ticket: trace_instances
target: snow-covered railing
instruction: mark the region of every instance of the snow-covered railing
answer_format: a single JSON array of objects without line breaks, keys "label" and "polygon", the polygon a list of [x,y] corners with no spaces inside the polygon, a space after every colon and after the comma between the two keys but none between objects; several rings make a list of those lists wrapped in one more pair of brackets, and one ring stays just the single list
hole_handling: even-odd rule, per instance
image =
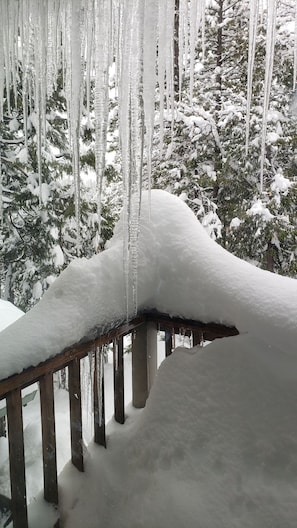
[{"label": "snow-covered railing", "polygon": [[[29,528],[27,508],[22,403],[21,389],[38,382],[40,394],[42,438],[44,487],[44,497],[46,501],[56,506],[58,516],[58,487],[54,403],[54,391],[53,374],[67,367],[68,371],[71,449],[71,461],[79,471],[84,471],[83,441],[80,360],[90,354],[92,368],[93,394],[94,442],[106,447],[104,390],[101,346],[113,343],[114,393],[114,417],[117,422],[123,424],[125,420],[123,352],[123,339],[125,335],[132,334],[132,402],[135,407],[144,407],[157,367],[157,330],[165,331],[165,356],[171,355],[174,334],[191,335],[193,346],[203,341],[238,334],[237,328],[211,323],[207,324],[195,321],[180,319],[157,313],[145,313],[93,340],[69,347],[54,357],[34,367],[29,368],[20,373],[0,381],[0,400],[6,398],[11,489],[11,509],[14,528]],[[61,526],[59,518],[54,527]]]}]

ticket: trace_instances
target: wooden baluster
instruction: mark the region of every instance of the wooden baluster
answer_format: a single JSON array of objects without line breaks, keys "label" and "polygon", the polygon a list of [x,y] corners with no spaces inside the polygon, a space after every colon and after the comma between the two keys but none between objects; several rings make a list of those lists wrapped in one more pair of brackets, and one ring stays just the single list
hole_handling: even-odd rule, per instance
[{"label": "wooden baluster", "polygon": [[43,462],[44,488],[44,497],[46,501],[58,505],[58,499],[57,469],[56,450],[55,420],[54,411],[54,401],[53,378],[53,373],[48,373],[40,379],[40,398],[41,412],[42,434]]},{"label": "wooden baluster", "polygon": [[125,423],[125,416],[124,393],[124,374],[123,351],[123,335],[120,338],[114,341],[113,346],[113,357],[114,379],[114,411],[115,421],[121,424]]},{"label": "wooden baluster", "polygon": [[195,346],[200,345],[203,340],[203,335],[201,330],[197,330],[192,332],[193,340],[193,346]]},{"label": "wooden baluster", "polygon": [[94,442],[105,447],[106,447],[105,415],[105,406],[104,383],[104,372],[103,355],[103,351],[102,346],[96,350],[95,355],[94,378]]},{"label": "wooden baluster", "polygon": [[69,383],[69,391],[70,413],[71,443],[71,457],[73,465],[80,471],[84,471],[83,450],[82,427],[81,395],[80,370],[80,360],[76,358],[68,365]]},{"label": "wooden baluster", "polygon": [[24,449],[23,423],[22,412],[22,401],[20,389],[15,389],[7,394],[7,415],[8,429],[9,451],[10,475],[11,485],[12,515],[14,528],[28,528],[28,520],[26,494],[25,468]]},{"label": "wooden baluster", "polygon": [[171,330],[165,330],[165,356],[167,357],[172,354],[173,345],[172,332]]}]

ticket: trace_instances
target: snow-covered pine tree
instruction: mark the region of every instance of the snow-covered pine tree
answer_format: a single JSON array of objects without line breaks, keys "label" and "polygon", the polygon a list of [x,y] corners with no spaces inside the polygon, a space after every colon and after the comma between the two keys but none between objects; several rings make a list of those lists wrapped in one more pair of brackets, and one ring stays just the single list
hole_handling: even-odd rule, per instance
[{"label": "snow-covered pine tree", "polygon": [[[267,121],[266,152],[264,168],[264,193],[260,187],[260,165],[263,110],[263,82],[264,78],[266,15],[264,11],[258,30],[250,120],[250,139],[248,153],[245,152],[247,94],[248,41],[248,25],[249,1],[243,0],[235,3],[229,0],[212,0],[207,9],[205,31],[205,47],[198,46],[196,52],[194,95],[192,101],[188,99],[188,77],[184,79],[181,102],[176,104],[176,118],[172,134],[171,121],[167,120],[167,129],[165,137],[166,149],[163,162],[159,164],[156,157],[154,176],[156,184],[182,196],[193,209],[212,236],[234,253],[258,265],[280,273],[296,274],[294,256],[296,252],[295,198],[296,152],[296,122],[289,112],[289,105],[293,82],[292,57],[294,46],[294,36],[282,10],[278,10],[278,17],[271,99]],[[156,134],[156,150],[158,147],[158,139]]]},{"label": "snow-covered pine tree", "polygon": [[[1,169],[2,181],[2,215],[0,252],[1,274],[1,296],[13,302],[25,312],[40,298],[49,285],[67,264],[77,256],[77,248],[75,208],[75,192],[71,169],[71,158],[65,100],[62,87],[59,83],[47,104],[46,124],[47,134],[42,147],[42,182],[40,187],[37,148],[37,115],[29,110],[27,137],[28,145],[26,149],[23,128],[23,120],[22,99],[18,101],[17,107],[11,115],[4,104],[4,118],[0,125]],[[90,256],[102,248],[106,240],[111,236],[114,223],[115,199],[110,189],[106,192],[102,201],[102,222],[101,241],[98,236],[98,220],[96,190],[85,178],[88,183],[81,185],[80,228],[81,234],[80,256]],[[94,166],[94,156],[89,145],[87,127],[81,131],[85,147],[85,155],[82,159],[82,166],[87,174]],[[116,177],[116,172],[108,171],[111,187]]]}]

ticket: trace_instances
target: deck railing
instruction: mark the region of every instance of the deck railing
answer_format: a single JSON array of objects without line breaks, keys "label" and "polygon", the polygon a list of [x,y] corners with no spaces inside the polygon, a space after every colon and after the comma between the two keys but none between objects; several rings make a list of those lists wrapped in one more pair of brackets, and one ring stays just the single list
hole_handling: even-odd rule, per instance
[{"label": "deck railing", "polygon": [[14,528],[29,528],[27,508],[22,403],[21,390],[38,381],[40,394],[43,464],[44,488],[44,499],[57,507],[57,517],[56,528],[61,528],[58,509],[58,483],[54,402],[54,373],[68,367],[71,454],[72,463],[80,471],[84,471],[84,461],[82,427],[81,370],[81,359],[92,354],[93,402],[94,442],[106,447],[104,391],[104,378],[102,374],[100,349],[104,345],[113,343],[114,395],[114,417],[117,422],[123,424],[125,420],[124,381],[123,357],[124,351],[123,340],[125,335],[132,334],[132,404],[139,408],[144,407],[157,369],[157,331],[165,331],[165,356],[171,355],[175,334],[190,335],[194,346],[204,340],[209,340],[239,334],[236,328],[212,323],[206,324],[200,322],[174,318],[158,313],[148,313],[140,315],[134,319],[119,326],[91,341],[69,347],[56,356],[34,367],[29,368],[18,374],[0,381],[0,400],[6,398],[11,490],[11,509]]}]

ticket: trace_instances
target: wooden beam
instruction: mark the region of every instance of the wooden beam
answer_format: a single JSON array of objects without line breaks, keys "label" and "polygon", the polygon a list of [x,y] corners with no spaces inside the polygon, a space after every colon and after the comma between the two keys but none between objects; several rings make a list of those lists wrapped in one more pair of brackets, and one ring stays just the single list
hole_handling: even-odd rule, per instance
[{"label": "wooden beam", "polygon": [[7,395],[7,415],[8,429],[9,451],[10,472],[11,490],[13,528],[28,528],[27,504],[26,497],[25,465],[24,452],[23,422],[22,413],[22,401],[20,389],[16,389]]},{"label": "wooden beam", "polygon": [[78,470],[82,472],[84,471],[83,451],[82,426],[81,394],[80,369],[80,359],[75,358],[68,366],[69,398],[70,408],[70,419],[71,441],[71,459],[73,464]]},{"label": "wooden beam", "polygon": [[40,396],[41,412],[42,434],[43,464],[44,486],[44,496],[45,500],[56,505],[58,504],[58,494],[57,471],[55,424],[54,405],[53,374],[49,373],[40,379]]},{"label": "wooden beam", "polygon": [[113,342],[113,358],[114,380],[114,413],[115,421],[121,424],[125,423],[125,415],[124,392],[124,366],[123,355],[124,351],[123,342],[123,336],[122,336]]}]

